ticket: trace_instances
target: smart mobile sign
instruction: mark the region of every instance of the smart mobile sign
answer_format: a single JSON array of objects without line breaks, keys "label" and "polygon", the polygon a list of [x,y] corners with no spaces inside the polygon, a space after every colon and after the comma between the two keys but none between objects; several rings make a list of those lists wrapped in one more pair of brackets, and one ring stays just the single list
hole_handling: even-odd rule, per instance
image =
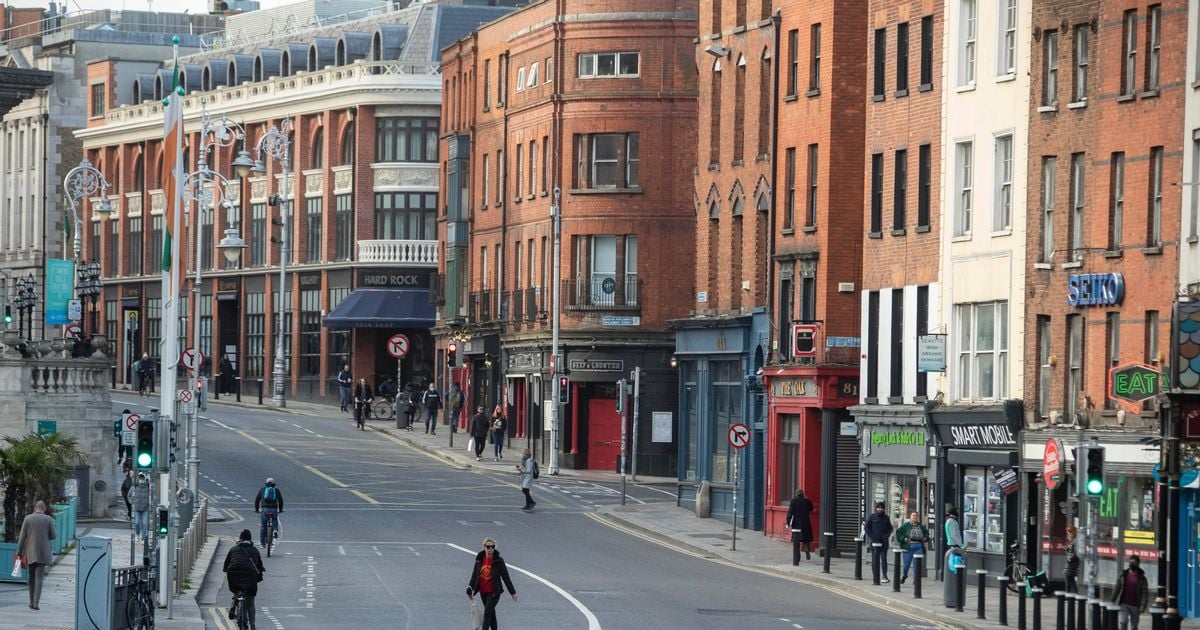
[{"label": "smart mobile sign", "polygon": [[1154,398],[1162,390],[1161,373],[1153,366],[1140,363],[1132,363],[1110,368],[1108,375],[1108,396],[1131,412],[1139,412],[1144,401]]}]

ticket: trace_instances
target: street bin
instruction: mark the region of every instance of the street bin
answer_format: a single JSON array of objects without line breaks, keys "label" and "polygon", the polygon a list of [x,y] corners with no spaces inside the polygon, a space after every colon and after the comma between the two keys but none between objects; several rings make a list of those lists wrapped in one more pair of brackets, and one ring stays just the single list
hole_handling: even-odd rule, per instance
[{"label": "street bin", "polygon": [[958,607],[959,587],[959,582],[965,578],[965,558],[961,549],[953,548],[946,552],[945,563],[946,568],[943,589],[944,605],[949,608],[954,608]]}]

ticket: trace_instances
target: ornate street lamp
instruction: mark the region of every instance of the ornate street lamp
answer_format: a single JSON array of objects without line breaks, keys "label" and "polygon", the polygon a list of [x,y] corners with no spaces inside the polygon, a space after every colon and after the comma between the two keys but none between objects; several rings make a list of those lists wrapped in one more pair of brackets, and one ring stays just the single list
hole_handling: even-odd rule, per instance
[{"label": "ornate street lamp", "polygon": [[273,383],[272,403],[275,408],[285,408],[284,391],[286,376],[285,372],[284,337],[283,323],[285,311],[284,297],[286,293],[286,269],[290,251],[288,212],[288,181],[290,168],[289,133],[292,127],[290,119],[284,118],[278,127],[272,125],[260,139],[256,148],[256,157],[253,172],[260,175],[266,174],[267,170],[263,161],[264,155],[281,162],[282,174],[281,193],[279,197],[281,238],[278,316],[275,323],[276,327],[275,354],[272,373]]}]

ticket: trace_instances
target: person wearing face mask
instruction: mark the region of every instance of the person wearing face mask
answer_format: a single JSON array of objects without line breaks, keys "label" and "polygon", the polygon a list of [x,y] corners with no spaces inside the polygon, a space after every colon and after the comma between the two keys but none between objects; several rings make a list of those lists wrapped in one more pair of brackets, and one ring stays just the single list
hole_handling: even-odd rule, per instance
[{"label": "person wearing face mask", "polygon": [[1119,575],[1115,583],[1112,598],[1113,602],[1120,605],[1120,630],[1138,630],[1139,616],[1147,610],[1148,602],[1148,582],[1143,571],[1140,567],[1140,559],[1135,555],[1130,555],[1128,568]]}]

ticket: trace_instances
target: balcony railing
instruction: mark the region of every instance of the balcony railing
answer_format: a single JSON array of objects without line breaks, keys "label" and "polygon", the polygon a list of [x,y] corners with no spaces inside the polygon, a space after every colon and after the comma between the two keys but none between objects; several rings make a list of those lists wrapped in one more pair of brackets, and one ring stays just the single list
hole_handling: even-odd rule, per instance
[{"label": "balcony railing", "polygon": [[526,321],[532,322],[537,320],[544,309],[539,302],[540,292],[540,288],[529,288],[524,291],[525,307],[525,312]]},{"label": "balcony railing", "polygon": [[524,293],[520,290],[506,292],[504,301],[508,306],[507,312],[511,317],[511,321],[516,322],[522,321],[524,317]]},{"label": "balcony railing", "polygon": [[358,262],[371,263],[382,263],[436,267],[438,263],[438,241],[434,240],[359,240],[358,245]]},{"label": "balcony railing", "polygon": [[478,323],[492,321],[492,291],[488,290],[484,291],[471,293],[469,297],[469,316],[472,321]]},{"label": "balcony railing", "polygon": [[578,310],[640,310],[639,294],[642,282],[635,276],[630,275],[623,278],[593,276],[591,279],[580,281],[569,279],[563,281],[563,293],[567,308]]}]

